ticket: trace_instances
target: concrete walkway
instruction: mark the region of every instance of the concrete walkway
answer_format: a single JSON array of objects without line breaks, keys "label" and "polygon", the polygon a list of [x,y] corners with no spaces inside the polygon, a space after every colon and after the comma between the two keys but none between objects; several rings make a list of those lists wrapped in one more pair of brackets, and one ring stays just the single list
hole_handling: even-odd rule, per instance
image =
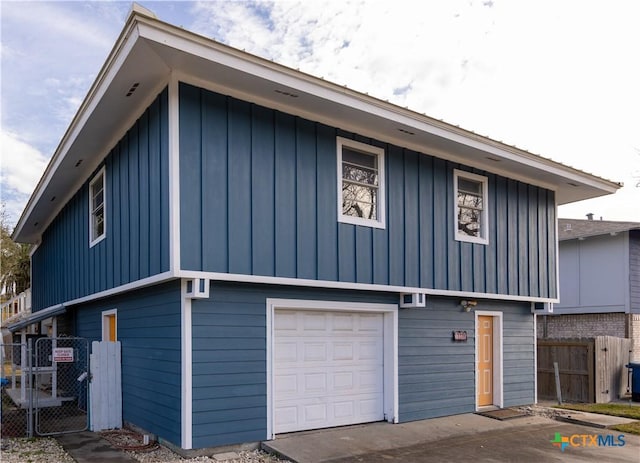
[{"label": "concrete walkway", "polygon": [[[602,427],[633,421],[628,419],[576,412],[575,419],[571,424],[563,424],[548,418],[533,415],[502,421],[474,414],[466,414],[399,424],[377,423],[282,435],[274,440],[262,443],[264,449],[298,463],[306,463],[395,461],[402,462],[459,461],[474,461],[481,449],[491,461],[526,461],[519,457],[528,451],[533,461],[562,461],[559,449],[550,444],[556,432],[566,435],[581,434],[613,434],[618,437],[619,432],[610,432]],[[627,436],[628,446],[614,449],[601,449],[592,459],[589,455],[596,450],[586,448],[572,449],[574,454],[581,453],[582,461],[632,461],[624,458],[636,457],[640,451],[640,436]]]},{"label": "concrete walkway", "polygon": [[73,433],[61,435],[56,437],[57,440],[67,452],[79,463],[137,463],[137,460],[125,453],[123,450],[115,448],[111,443],[101,437],[100,434],[88,431]]}]

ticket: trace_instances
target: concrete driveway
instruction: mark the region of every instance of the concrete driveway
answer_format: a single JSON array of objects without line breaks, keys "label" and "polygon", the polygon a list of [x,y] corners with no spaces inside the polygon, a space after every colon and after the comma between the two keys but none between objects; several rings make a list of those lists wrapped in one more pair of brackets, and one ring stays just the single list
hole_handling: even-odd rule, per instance
[{"label": "concrete driveway", "polygon": [[[501,421],[474,414],[454,416],[401,424],[377,423],[326,430],[289,434],[263,444],[267,450],[276,452],[297,463],[400,462],[406,463],[449,462],[609,462],[640,462],[640,436],[628,435],[615,431],[576,424],[563,423],[539,416],[528,416],[505,421]],[[563,452],[560,447],[564,439],[566,444]],[[559,441],[555,446],[551,441]]]}]

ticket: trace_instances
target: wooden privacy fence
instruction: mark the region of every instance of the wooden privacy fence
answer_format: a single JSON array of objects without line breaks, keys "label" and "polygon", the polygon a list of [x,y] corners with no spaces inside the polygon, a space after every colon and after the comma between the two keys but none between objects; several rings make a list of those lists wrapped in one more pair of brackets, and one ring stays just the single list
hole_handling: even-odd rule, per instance
[{"label": "wooden privacy fence", "polygon": [[599,336],[594,338],[578,339],[537,339],[538,399],[557,399],[554,369],[554,362],[558,362],[562,398],[565,402],[607,403],[627,394],[627,383],[628,371],[625,366],[630,360],[630,339],[607,336]]},{"label": "wooden privacy fence", "polygon": [[96,341],[92,343],[90,359],[91,365],[91,379],[90,388],[91,406],[90,427],[91,431],[100,431],[108,429],[122,428],[121,351],[121,342]]}]

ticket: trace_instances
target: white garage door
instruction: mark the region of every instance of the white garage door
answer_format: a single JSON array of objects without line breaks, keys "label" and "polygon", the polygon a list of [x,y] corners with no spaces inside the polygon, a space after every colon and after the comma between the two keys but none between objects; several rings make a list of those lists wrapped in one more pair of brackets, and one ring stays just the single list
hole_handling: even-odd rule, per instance
[{"label": "white garage door", "polygon": [[274,329],[274,391],[275,433],[280,433],[384,420],[383,403],[383,315],[375,313],[358,313],[334,311],[276,310]]}]

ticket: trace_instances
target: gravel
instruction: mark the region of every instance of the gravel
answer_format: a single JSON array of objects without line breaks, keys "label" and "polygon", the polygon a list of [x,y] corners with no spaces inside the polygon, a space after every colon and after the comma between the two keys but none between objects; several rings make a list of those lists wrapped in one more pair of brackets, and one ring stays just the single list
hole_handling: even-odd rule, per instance
[{"label": "gravel", "polygon": [[51,438],[7,438],[1,440],[0,451],[0,460],[3,463],[38,463],[42,462],[71,463],[75,463],[75,460],[68,455],[55,439]]},{"label": "gravel", "polygon": [[[287,461],[279,459],[274,456],[258,450],[226,453],[209,457],[203,456],[189,459],[185,459],[163,446],[153,443],[149,445],[141,445],[141,440],[137,441],[133,433],[124,432],[103,433],[103,437],[110,441],[115,446],[121,448],[138,461],[145,463],[186,463],[190,462],[197,463],[287,463]],[[5,463],[76,463],[73,459],[54,438],[6,438],[1,440],[0,453],[0,462]]]},{"label": "gravel", "polygon": [[568,416],[572,413],[571,411],[549,407],[537,405],[532,405],[530,406],[526,406],[518,407],[521,411],[529,415],[535,415],[542,416],[553,419],[557,417],[564,417]]}]

